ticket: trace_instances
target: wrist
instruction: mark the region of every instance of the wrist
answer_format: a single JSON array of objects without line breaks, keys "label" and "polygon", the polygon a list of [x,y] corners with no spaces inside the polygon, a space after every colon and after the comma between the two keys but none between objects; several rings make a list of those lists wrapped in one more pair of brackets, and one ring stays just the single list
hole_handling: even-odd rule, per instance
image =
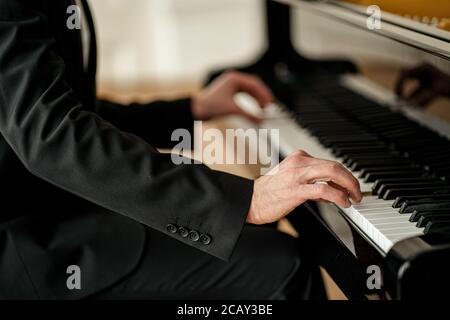
[{"label": "wrist", "polygon": [[[253,192],[253,194],[251,200],[249,211],[247,215],[246,222],[252,224],[257,224],[255,225],[262,224],[258,221],[260,221],[258,218],[258,212],[256,202],[257,204],[257,198],[255,190]],[[254,189],[255,189],[256,184],[256,180],[254,183]]]},{"label": "wrist", "polygon": [[192,114],[195,120],[206,120],[210,117],[209,116],[206,111],[207,110],[202,93],[200,92],[192,97],[191,108]]}]

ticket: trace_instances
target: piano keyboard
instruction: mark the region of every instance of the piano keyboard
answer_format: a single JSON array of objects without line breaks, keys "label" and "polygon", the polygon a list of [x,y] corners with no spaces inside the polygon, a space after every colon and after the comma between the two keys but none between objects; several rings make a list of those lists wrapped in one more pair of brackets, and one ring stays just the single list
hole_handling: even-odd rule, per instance
[{"label": "piano keyboard", "polygon": [[359,179],[362,192],[366,195],[361,203],[340,210],[385,254],[397,242],[404,239],[433,232],[450,232],[450,141],[437,133],[405,116],[402,112],[382,106],[335,83],[328,85],[322,83],[321,88],[313,87],[303,88],[302,93],[295,97],[290,108],[274,108],[271,112],[271,117],[264,121],[260,126],[280,130],[279,148],[282,155],[287,155],[301,148],[315,157],[342,162]]}]

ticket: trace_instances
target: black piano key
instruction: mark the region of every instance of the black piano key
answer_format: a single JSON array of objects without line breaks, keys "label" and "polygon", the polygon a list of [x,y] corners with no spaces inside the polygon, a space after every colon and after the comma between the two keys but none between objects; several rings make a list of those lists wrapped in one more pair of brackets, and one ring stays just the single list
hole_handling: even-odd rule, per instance
[{"label": "black piano key", "polygon": [[414,211],[409,218],[409,221],[412,222],[417,222],[422,215],[430,214],[434,214],[445,213],[450,212],[450,210],[446,209],[435,209],[433,210],[432,210],[424,212]]},{"label": "black piano key", "polygon": [[430,192],[432,194],[446,194],[450,193],[450,187],[424,187],[424,188],[402,189],[392,189],[388,190],[385,194],[379,195],[379,197],[384,199],[385,200],[392,200],[400,196],[417,195],[422,194],[426,192]]},{"label": "black piano key", "polygon": [[424,212],[414,211],[409,218],[410,223],[411,222],[415,222],[419,221],[420,217],[424,216],[422,215],[427,215],[441,213],[446,213],[450,210],[436,210],[432,211],[426,211]]},{"label": "black piano key", "polygon": [[395,130],[397,131],[389,132],[382,132],[381,135],[387,140],[392,141],[397,144],[401,146],[403,140],[412,139],[418,141],[420,141],[429,138],[433,138],[434,136],[430,134],[418,132],[416,132],[413,130]]},{"label": "black piano key", "polygon": [[450,194],[441,194],[437,195],[425,194],[421,194],[423,195],[407,196],[401,196],[396,198],[392,206],[394,208],[400,208],[403,204],[405,201],[412,200],[434,201],[450,201]]},{"label": "black piano key", "polygon": [[424,214],[420,216],[417,222],[416,226],[419,228],[426,227],[427,224],[432,221],[436,221],[444,219],[450,219],[450,212],[445,212],[447,213],[432,213],[424,215]]},{"label": "black piano key", "polygon": [[424,230],[425,235],[426,234],[439,233],[443,233],[450,234],[450,219],[441,219],[443,220],[432,221],[428,222]]},{"label": "black piano key", "polygon": [[343,157],[347,159],[343,161],[343,163],[350,167],[354,166],[355,164],[360,163],[363,161],[375,161],[389,159],[395,160],[398,159],[403,159],[404,161],[404,158],[397,155],[384,153],[385,154],[369,154],[353,155],[349,157]]},{"label": "black piano key", "polygon": [[405,201],[402,205],[399,210],[400,213],[411,213],[415,211],[427,211],[435,209],[444,209],[449,208],[450,210],[450,201],[443,202],[429,201],[411,200],[409,201]]},{"label": "black piano key", "polygon": [[385,157],[386,153],[385,152],[379,153],[381,152],[368,152],[366,153],[357,154],[353,153],[346,153],[342,158],[342,162],[347,165],[349,165],[356,159],[366,159],[377,158],[381,158]]},{"label": "black piano key", "polygon": [[427,182],[423,181],[421,182],[400,183],[388,183],[381,186],[380,187],[377,191],[374,191],[374,194],[378,195],[379,194],[383,194],[389,190],[392,189],[404,188],[405,189],[423,187],[443,186],[446,184],[442,181],[429,181]]},{"label": "black piano key", "polygon": [[335,142],[356,141],[364,141],[369,142],[373,141],[375,142],[379,140],[377,137],[370,135],[364,135],[360,134],[358,135],[338,135],[329,137],[325,139],[322,140],[327,143],[332,144]]},{"label": "black piano key", "polygon": [[430,162],[435,160],[436,159],[440,159],[442,156],[442,148],[439,150],[427,150],[429,149],[422,150],[416,154],[414,154],[409,151],[402,152],[405,156],[409,158],[425,164],[430,163]]},{"label": "black piano key", "polygon": [[422,170],[416,169],[411,169],[409,170],[389,171],[383,172],[379,172],[367,173],[363,178],[365,182],[373,182],[380,179],[406,178],[415,178],[422,177],[426,175]]},{"label": "black piano key", "polygon": [[373,188],[372,186],[373,191],[377,192],[381,187],[382,186],[386,184],[399,183],[405,183],[426,182],[437,182],[441,181],[442,182],[443,180],[433,177],[422,177],[424,178],[418,177],[420,178],[408,178],[388,179],[380,179],[374,182]]},{"label": "black piano key", "polygon": [[360,176],[363,178],[370,173],[385,172],[389,172],[410,171],[416,171],[420,170],[420,171],[425,173],[425,171],[420,168],[419,167],[410,165],[411,166],[398,165],[394,166],[393,164],[392,166],[378,167],[370,167],[360,170]]},{"label": "black piano key", "polygon": [[332,149],[334,154],[338,157],[344,156],[351,153],[356,154],[356,153],[363,154],[369,152],[384,152],[388,154],[390,150],[387,148],[383,146],[357,146],[351,147],[353,146],[341,147],[333,148],[333,145],[330,145],[331,149]]},{"label": "black piano key", "polygon": [[436,143],[436,140],[438,140],[438,136],[429,136],[425,137],[416,137],[413,139],[408,139],[408,137],[404,137],[401,139],[398,138],[391,141],[395,143],[398,149],[403,150],[410,154],[410,151],[414,151],[417,150],[422,149],[424,153],[429,150],[433,150],[441,147],[439,143]]},{"label": "black piano key", "polygon": [[443,171],[450,169],[450,164],[447,159],[444,161],[434,161],[429,164],[425,165],[424,168],[429,171]]},{"label": "black piano key", "polygon": [[430,171],[433,172],[438,176],[446,176],[450,175],[450,167],[448,168],[437,168],[436,170]]},{"label": "black piano key", "polygon": [[427,153],[411,157],[418,160],[424,163],[429,163],[434,162],[445,161],[448,163],[450,163],[450,155],[444,154],[442,154],[442,149],[441,152],[436,152],[436,154],[433,154]]},{"label": "black piano key", "polygon": [[409,165],[410,163],[407,159],[401,158],[391,158],[387,157],[384,159],[377,159],[371,160],[373,159],[362,160],[355,162],[351,167],[352,170],[357,171],[367,167],[382,167],[390,165]]},{"label": "black piano key", "polygon": [[[446,140],[441,142],[435,142],[433,141],[431,142],[436,144],[437,145],[430,146],[430,144],[421,142],[420,143],[414,142],[416,145],[407,147],[408,151],[406,151],[406,155],[413,157],[424,157],[428,156],[441,155],[443,154],[442,150],[450,150],[450,145],[448,141]],[[408,142],[403,143],[408,145]],[[448,153],[443,153],[446,154]]]},{"label": "black piano key", "polygon": [[384,143],[380,141],[367,143],[368,142],[362,141],[348,141],[344,142],[338,142],[334,143],[332,147],[330,147],[334,150],[338,148],[351,147],[358,147],[356,146],[365,147],[381,147],[388,148]]}]

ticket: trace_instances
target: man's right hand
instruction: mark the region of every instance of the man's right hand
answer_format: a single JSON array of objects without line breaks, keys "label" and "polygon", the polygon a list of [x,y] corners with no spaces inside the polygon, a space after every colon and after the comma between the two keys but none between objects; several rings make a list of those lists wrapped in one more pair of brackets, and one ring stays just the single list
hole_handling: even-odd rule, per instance
[{"label": "man's right hand", "polygon": [[342,165],[337,162],[313,158],[304,151],[297,151],[288,157],[268,174],[260,177],[254,183],[254,190],[248,216],[246,222],[254,224],[265,224],[274,222],[287,215],[298,206],[308,200],[315,200],[332,202],[342,207],[349,207],[351,204],[349,197],[356,202],[360,202],[362,197],[358,180]]}]

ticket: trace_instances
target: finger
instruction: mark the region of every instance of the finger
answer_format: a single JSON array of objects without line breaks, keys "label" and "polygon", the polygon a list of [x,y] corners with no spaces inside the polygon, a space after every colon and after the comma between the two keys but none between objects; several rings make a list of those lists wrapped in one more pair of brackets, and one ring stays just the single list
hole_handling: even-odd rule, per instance
[{"label": "finger", "polygon": [[345,190],[355,202],[360,202],[362,197],[358,180],[344,167],[340,163],[327,161],[323,164],[310,166],[307,170],[302,170],[303,172],[299,174],[300,183],[313,183],[319,181],[333,182],[335,184],[339,185],[341,189]]},{"label": "finger", "polygon": [[328,201],[336,204],[341,207],[347,208],[351,206],[351,203],[346,193],[338,189],[332,187],[327,184],[308,184],[306,185],[302,185],[298,190],[298,195],[299,199],[313,200],[324,201]]},{"label": "finger", "polygon": [[[347,192],[347,190],[343,188],[339,185],[331,181],[327,183],[329,184],[327,185],[329,185],[334,188],[338,189],[344,192]],[[362,194],[361,197],[358,201],[352,198],[352,200],[356,203],[360,203],[362,199]]]},{"label": "finger", "polygon": [[280,164],[286,169],[292,169],[294,173],[300,172],[299,169],[312,166],[325,165],[330,163],[331,161],[318,158],[315,157],[302,150],[297,150],[291,154],[285,159]]},{"label": "finger", "polygon": [[320,160],[312,156],[307,152],[303,150],[299,149],[297,150],[296,150],[287,157],[294,158],[301,158],[305,157],[314,159],[315,160]]},{"label": "finger", "polygon": [[327,182],[327,184],[334,188],[338,189],[344,192],[347,192],[348,193],[347,189],[346,189],[341,186],[337,184],[332,181],[328,181],[330,182]]},{"label": "finger", "polygon": [[253,96],[257,100],[261,107],[264,107],[270,103],[274,101],[274,97],[270,89],[258,78],[254,76],[241,73],[235,73],[234,76],[234,80],[238,91],[243,91]]},{"label": "finger", "polygon": [[243,109],[236,105],[232,108],[237,111],[234,113],[242,115],[250,121],[257,124],[261,123],[264,119],[262,118],[245,111],[246,110],[241,110]]},{"label": "finger", "polygon": [[398,80],[397,80],[395,88],[395,92],[399,97],[403,97],[404,91],[404,86],[408,78],[405,71],[402,71],[400,75]]},{"label": "finger", "polygon": [[314,157],[309,154],[309,153],[304,150],[297,150],[296,153],[297,151],[297,155],[305,157],[314,158]]},{"label": "finger", "polygon": [[280,165],[284,167],[286,169],[290,168],[294,170],[297,170],[306,167],[325,162],[323,160],[315,158],[306,152],[302,150],[296,150],[296,151],[292,153],[281,162]]},{"label": "finger", "polygon": [[396,94],[400,97],[404,97],[404,91],[405,83],[409,80],[417,79],[419,80],[423,78],[425,73],[429,71],[426,65],[421,65],[421,66],[401,71],[399,78],[396,84],[395,90]]},{"label": "finger", "polygon": [[420,106],[425,106],[434,99],[437,95],[433,90],[425,89],[421,89],[423,90],[420,90],[410,97],[411,101]]}]

